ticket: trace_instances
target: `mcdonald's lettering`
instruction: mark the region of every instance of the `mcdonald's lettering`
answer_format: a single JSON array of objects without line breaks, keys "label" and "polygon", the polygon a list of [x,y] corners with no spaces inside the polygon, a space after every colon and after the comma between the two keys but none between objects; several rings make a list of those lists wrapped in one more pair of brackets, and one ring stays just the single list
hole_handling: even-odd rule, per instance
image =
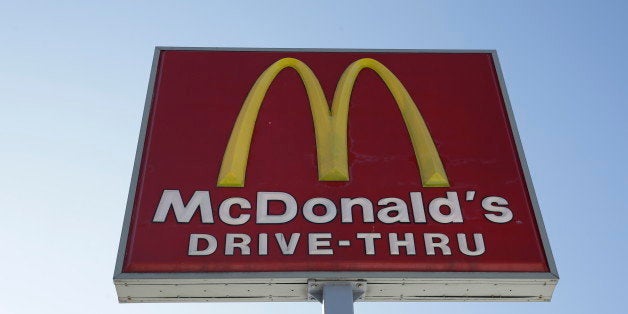
[{"label": "mcdonald's lettering", "polygon": [[254,84],[245,100],[234,126],[223,158],[217,185],[221,187],[243,187],[245,183],[245,175],[253,132],[256,119],[266,93],[276,76],[284,69],[291,68],[297,72],[304,84],[308,97],[314,125],[317,152],[318,178],[322,181],[349,181],[347,149],[347,127],[351,94],[358,74],[364,69],[370,69],[379,75],[392,94],[400,110],[411,140],[420,172],[423,187],[449,187],[449,182],[438,152],[425,122],[410,94],[396,76],[381,63],[371,58],[359,59],[348,66],[338,82],[330,109],[320,83],[314,73],[306,64],[295,58],[284,58],[275,62],[264,71]]}]

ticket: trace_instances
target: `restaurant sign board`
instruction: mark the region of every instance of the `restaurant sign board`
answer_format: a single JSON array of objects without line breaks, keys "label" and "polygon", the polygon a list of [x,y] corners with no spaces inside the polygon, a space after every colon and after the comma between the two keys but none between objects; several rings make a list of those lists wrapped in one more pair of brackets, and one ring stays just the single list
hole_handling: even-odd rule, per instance
[{"label": "restaurant sign board", "polygon": [[363,283],[362,301],[476,300],[549,300],[558,278],[499,67],[495,51],[415,51],[176,48],[156,48],[114,278],[120,302],[209,301],[302,301],[311,299],[317,282],[344,281]]}]

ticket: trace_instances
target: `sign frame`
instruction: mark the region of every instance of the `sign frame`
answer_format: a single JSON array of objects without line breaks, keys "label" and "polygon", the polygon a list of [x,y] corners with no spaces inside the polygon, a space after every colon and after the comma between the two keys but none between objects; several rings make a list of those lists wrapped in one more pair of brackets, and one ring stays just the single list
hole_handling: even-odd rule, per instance
[{"label": "sign frame", "polygon": [[[159,47],[155,49],[128,197],[113,279],[117,292],[119,302],[214,302],[317,301],[308,294],[308,282],[319,281],[354,281],[365,280],[369,285],[364,297],[364,301],[549,301],[559,278],[517,128],[496,50],[449,50],[323,49],[227,48],[193,47]],[[152,104],[160,53],[168,50],[191,51],[317,52],[432,53],[474,53],[491,54],[508,118],[534,214],[549,272],[402,272],[398,271],[352,272],[312,271],[268,272],[164,273],[125,273],[122,268],[126,252],[127,242],[150,112]]]}]

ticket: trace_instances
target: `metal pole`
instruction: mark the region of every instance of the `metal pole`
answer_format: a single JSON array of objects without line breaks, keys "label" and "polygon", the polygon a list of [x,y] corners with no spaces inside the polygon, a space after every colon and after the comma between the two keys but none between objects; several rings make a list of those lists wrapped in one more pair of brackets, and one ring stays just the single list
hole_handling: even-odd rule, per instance
[{"label": "metal pole", "polygon": [[324,284],[322,298],[323,310],[323,314],[354,314],[353,307],[354,297],[352,284],[348,282],[340,282],[338,283],[328,283]]}]

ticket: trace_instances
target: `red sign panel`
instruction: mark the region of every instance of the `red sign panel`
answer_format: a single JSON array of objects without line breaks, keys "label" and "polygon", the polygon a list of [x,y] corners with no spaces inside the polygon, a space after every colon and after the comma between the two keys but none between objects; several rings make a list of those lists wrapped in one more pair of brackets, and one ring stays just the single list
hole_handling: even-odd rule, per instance
[{"label": "red sign panel", "polygon": [[238,51],[160,50],[144,128],[128,229],[121,273],[306,272],[328,271],[387,272],[550,272],[543,232],[539,229],[526,171],[492,52],[445,53],[385,52]]}]

